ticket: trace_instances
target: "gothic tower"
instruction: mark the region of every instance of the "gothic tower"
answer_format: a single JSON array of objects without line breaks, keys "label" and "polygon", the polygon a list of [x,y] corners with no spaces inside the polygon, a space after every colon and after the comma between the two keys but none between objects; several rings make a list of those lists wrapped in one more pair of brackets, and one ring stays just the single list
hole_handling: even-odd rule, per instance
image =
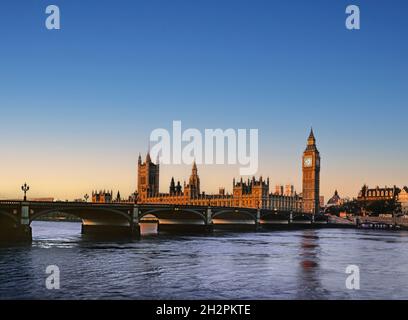
[{"label": "gothic tower", "polygon": [[308,213],[315,214],[319,212],[319,202],[320,180],[320,156],[316,146],[316,140],[313,133],[313,129],[312,128],[307,142],[307,146],[303,154],[302,161],[303,185],[303,212]]},{"label": "gothic tower", "polygon": [[195,198],[199,196],[200,194],[200,180],[198,174],[197,166],[195,161],[194,161],[192,169],[192,172],[189,179],[189,183],[188,185],[189,189],[190,197]]},{"label": "gothic tower", "polygon": [[148,151],[146,158],[145,163],[142,163],[141,157],[139,154],[138,165],[138,192],[140,199],[142,202],[148,197],[158,195],[159,191],[159,164],[154,164],[150,158],[150,154]]},{"label": "gothic tower", "polygon": [[176,194],[176,188],[175,184],[174,177],[172,177],[169,189],[169,194],[172,195],[172,196]]}]

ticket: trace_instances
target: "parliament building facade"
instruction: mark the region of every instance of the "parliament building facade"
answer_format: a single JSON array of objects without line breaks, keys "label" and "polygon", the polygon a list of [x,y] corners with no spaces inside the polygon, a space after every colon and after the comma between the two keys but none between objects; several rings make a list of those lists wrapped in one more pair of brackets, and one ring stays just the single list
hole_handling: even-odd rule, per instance
[{"label": "parliament building facade", "polygon": [[261,177],[244,180],[242,178],[237,181],[233,178],[233,189],[232,194],[226,193],[224,188],[220,189],[219,193],[215,194],[207,194],[200,189],[200,180],[196,163],[193,163],[191,174],[187,183],[185,181],[182,186],[180,181],[175,182],[174,178],[171,179],[168,193],[163,193],[159,192],[159,174],[160,170],[159,163],[155,164],[148,153],[144,162],[139,154],[138,163],[137,198],[138,203],[183,205],[239,207],[269,209],[279,211],[283,211],[304,212],[313,214],[319,212],[320,156],[316,146],[316,142],[312,130],[308,139],[307,146],[302,158],[303,188],[303,196],[296,193],[292,185],[287,185],[285,189],[281,186],[276,186],[275,192],[270,193],[270,183],[269,178],[265,179]]}]

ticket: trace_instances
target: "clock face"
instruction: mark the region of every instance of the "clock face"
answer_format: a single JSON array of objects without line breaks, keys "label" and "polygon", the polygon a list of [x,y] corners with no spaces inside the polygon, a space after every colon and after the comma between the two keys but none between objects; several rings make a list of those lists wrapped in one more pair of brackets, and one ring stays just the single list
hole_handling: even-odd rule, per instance
[{"label": "clock face", "polygon": [[312,157],[305,157],[304,160],[304,166],[307,167],[311,167],[312,165]]}]

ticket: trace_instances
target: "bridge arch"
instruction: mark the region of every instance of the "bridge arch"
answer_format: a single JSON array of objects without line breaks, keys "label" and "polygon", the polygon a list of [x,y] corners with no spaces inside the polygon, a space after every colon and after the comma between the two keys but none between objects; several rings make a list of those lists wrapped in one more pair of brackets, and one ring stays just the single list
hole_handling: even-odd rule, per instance
[{"label": "bridge arch", "polygon": [[[152,215],[158,219],[160,219],[160,218],[157,214],[161,212],[163,213],[167,213],[174,212],[176,208],[158,208],[156,209],[150,209],[142,211],[142,212],[139,216],[139,220],[148,215]],[[195,214],[201,219],[205,222],[206,218],[204,213],[199,211],[199,210],[187,208],[181,208],[177,207],[177,211],[180,212],[192,213]]]},{"label": "bridge arch", "polygon": [[11,220],[15,223],[16,223],[20,222],[18,221],[18,217],[17,217],[9,212],[2,210],[0,210],[0,217],[5,217]]},{"label": "bridge arch", "polygon": [[[268,211],[261,214],[261,219],[263,219],[269,217],[277,217],[282,218],[289,219],[290,213],[291,212],[281,211]],[[291,213],[294,215],[297,213],[293,212]]]},{"label": "bridge arch", "polygon": [[231,208],[233,209],[222,209],[224,210],[217,211],[212,215],[212,219],[216,218],[223,214],[242,214],[251,218],[251,220],[257,221],[256,220],[256,215],[255,211],[254,213],[244,209],[235,209]]},{"label": "bridge arch", "polygon": [[[39,217],[46,215],[50,213],[63,213],[72,215],[77,217],[81,219],[85,219],[81,215],[80,213],[77,213],[74,211],[79,209],[68,207],[61,207],[59,208],[47,209],[37,212],[36,212],[32,215],[30,215],[30,224],[32,223],[31,222]],[[130,215],[126,213],[119,210],[104,208],[98,208],[97,211],[103,211],[113,213],[124,218],[130,223],[131,219]]]}]

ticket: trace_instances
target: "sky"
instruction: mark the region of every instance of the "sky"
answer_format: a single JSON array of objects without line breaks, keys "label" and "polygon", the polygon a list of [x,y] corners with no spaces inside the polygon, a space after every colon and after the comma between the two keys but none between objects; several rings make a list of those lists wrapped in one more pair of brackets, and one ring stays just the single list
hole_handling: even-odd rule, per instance
[{"label": "sky", "polygon": [[[0,199],[21,197],[20,185],[26,181],[30,186],[29,197],[79,198],[95,189],[119,190],[124,197],[136,190],[137,160],[139,152],[145,157],[150,133],[157,128],[171,129],[173,120],[181,120],[183,129],[254,128],[259,130],[259,175],[269,176],[272,185],[292,183],[301,192],[301,157],[312,125],[321,157],[321,193],[328,199],[337,188],[341,196],[356,196],[362,185],[408,185],[407,157],[408,73],[408,2],[401,0],[354,1],[298,0],[279,1],[265,0],[166,0],[133,1],[48,0],[6,0],[0,2],[0,195]],[[238,167],[225,165],[207,165],[198,167],[203,191],[216,192],[221,185],[231,192],[233,177],[239,178]],[[182,181],[188,178],[191,168],[185,165],[162,165],[159,189],[166,192],[172,175]],[[345,28],[345,7],[350,4],[358,5],[361,12],[361,29],[352,31]],[[60,7],[61,30],[47,30],[45,8],[52,3]]]}]

